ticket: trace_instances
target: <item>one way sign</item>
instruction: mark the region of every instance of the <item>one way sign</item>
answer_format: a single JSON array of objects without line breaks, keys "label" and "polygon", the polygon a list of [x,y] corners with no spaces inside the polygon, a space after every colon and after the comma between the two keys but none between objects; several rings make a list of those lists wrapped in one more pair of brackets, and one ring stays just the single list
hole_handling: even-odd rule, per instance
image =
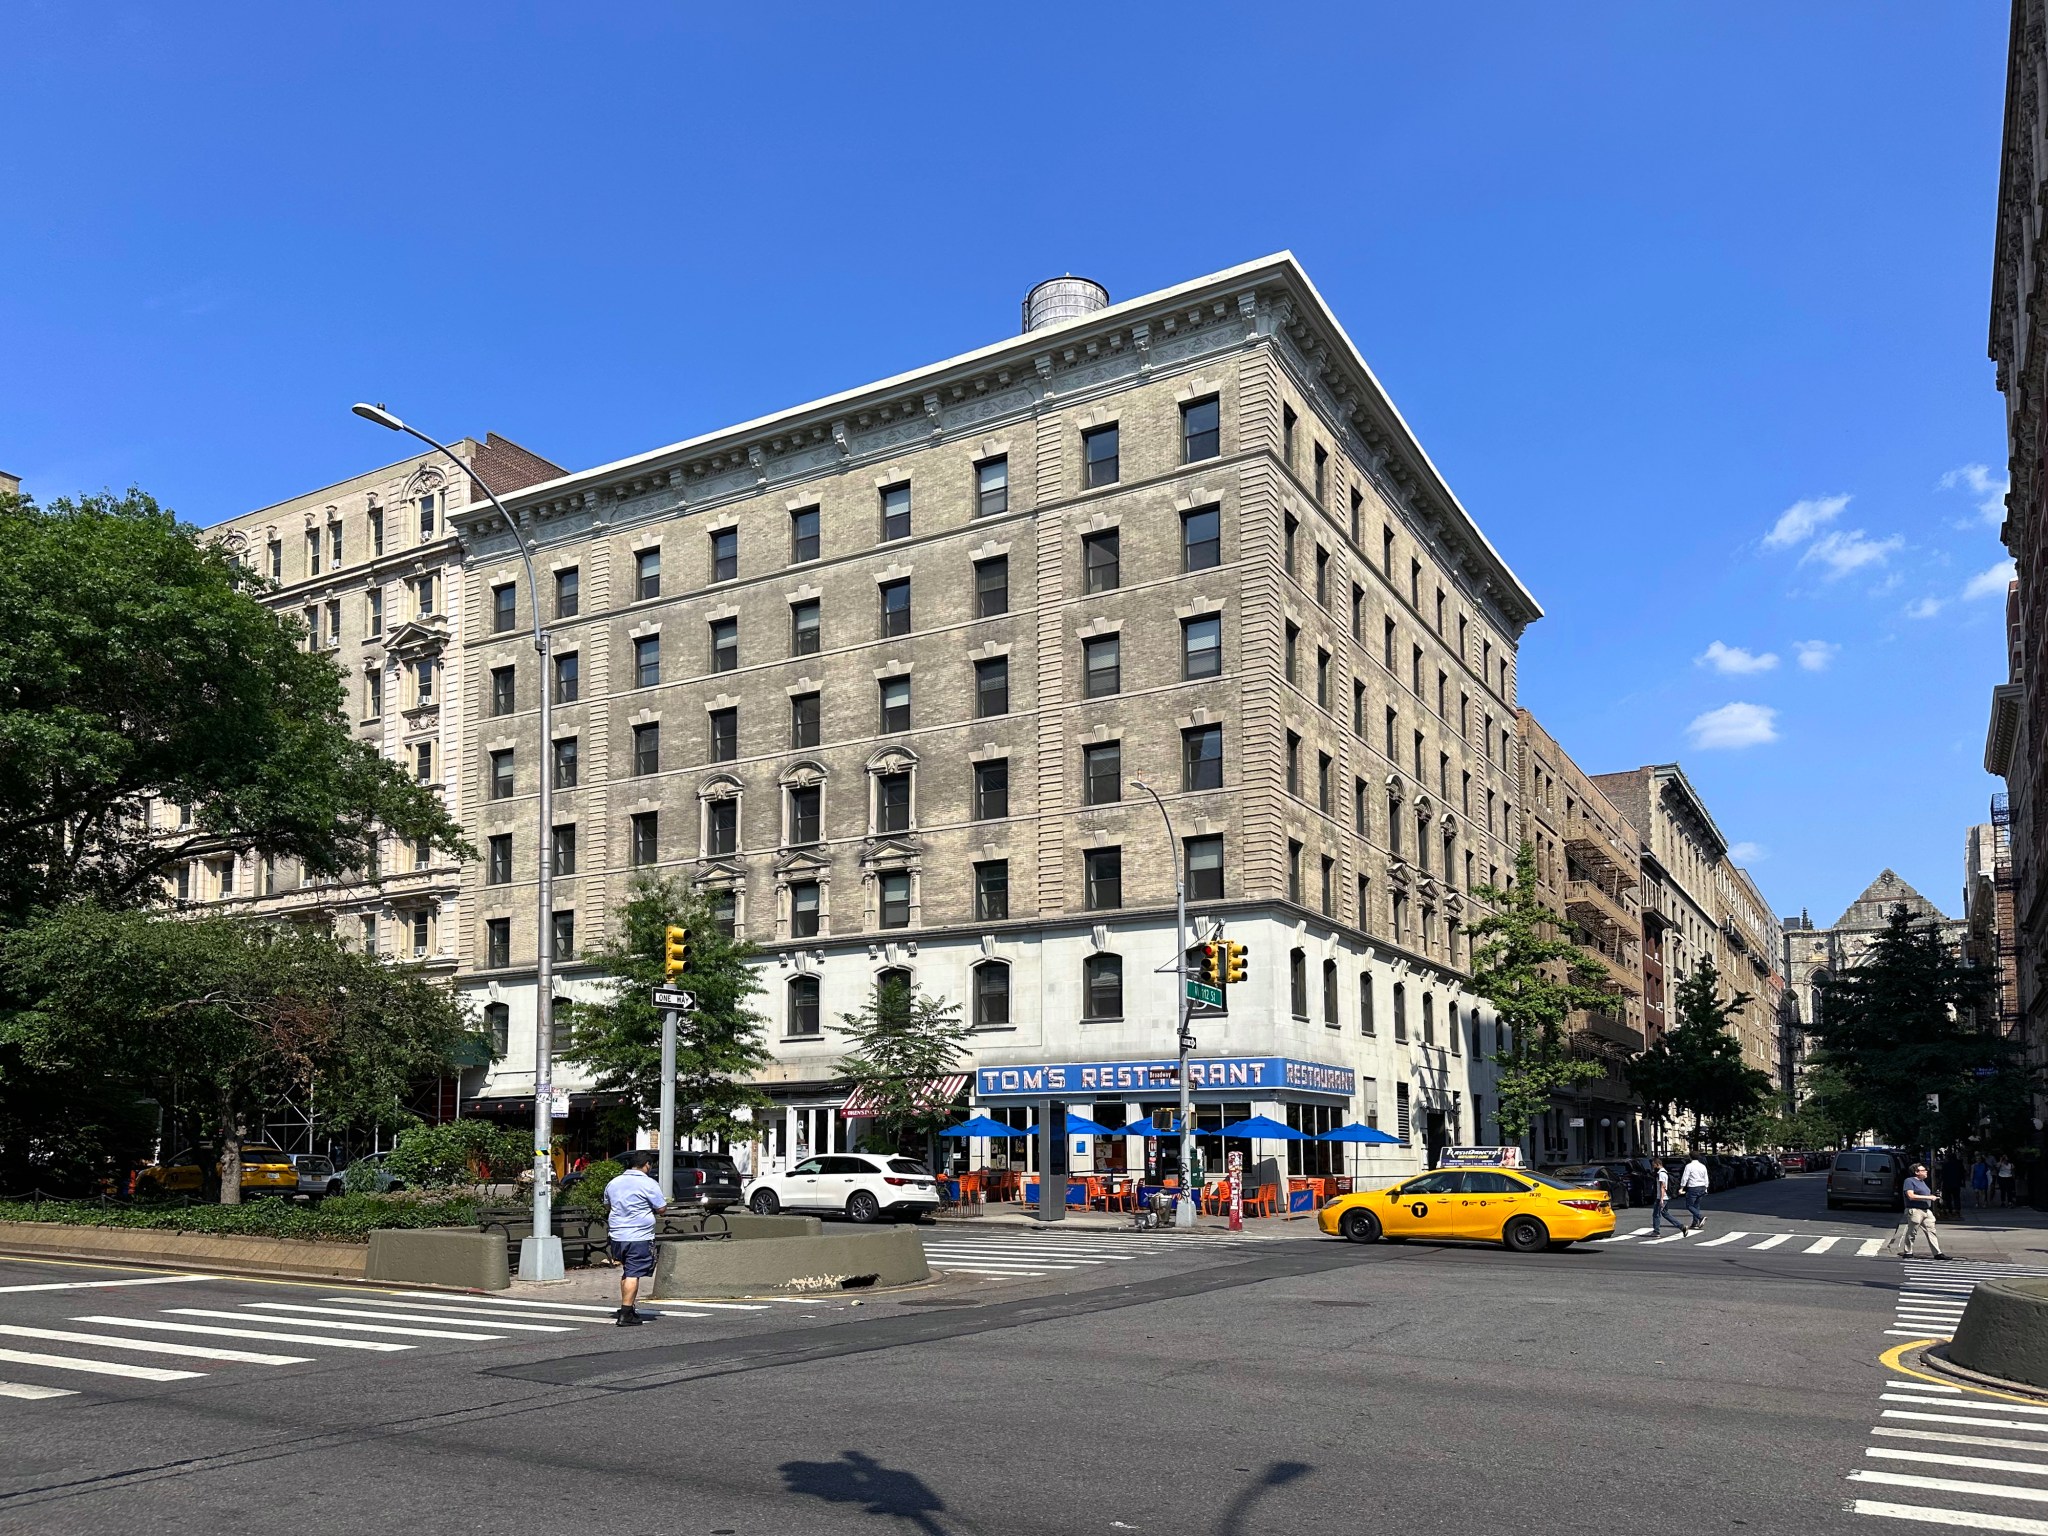
[{"label": "one way sign", "polygon": [[694,1010],[697,1002],[693,993],[676,989],[658,987],[653,990],[653,1002],[657,1008],[687,1011]]}]

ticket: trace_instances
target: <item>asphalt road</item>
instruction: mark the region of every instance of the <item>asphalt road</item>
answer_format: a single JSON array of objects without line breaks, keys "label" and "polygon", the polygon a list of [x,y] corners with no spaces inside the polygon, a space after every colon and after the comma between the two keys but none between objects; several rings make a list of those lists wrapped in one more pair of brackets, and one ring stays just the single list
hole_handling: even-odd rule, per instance
[{"label": "asphalt road", "polygon": [[[33,1395],[0,1398],[0,1532],[598,1531],[607,1536],[783,1536],[787,1533],[1283,1533],[1592,1531],[1682,1535],[1739,1530],[1824,1534],[1899,1527],[1846,1508],[1886,1383],[1902,1266],[1789,1242],[1776,1248],[1598,1245],[1527,1257],[1477,1247],[1345,1246],[1294,1224],[1282,1237],[1246,1243],[1168,1236],[1119,1260],[1022,1273],[998,1260],[909,1294],[745,1311],[676,1305],[661,1323],[627,1332],[574,1309],[0,1260],[0,1377]],[[288,1364],[157,1354],[44,1336],[52,1332],[220,1347]],[[1747,1194],[1811,1215],[1817,1185],[1797,1180],[1731,1193],[1715,1224]],[[988,1234],[1038,1256],[1081,1253],[1081,1234]],[[87,1373],[19,1356],[192,1372],[168,1379]]]}]

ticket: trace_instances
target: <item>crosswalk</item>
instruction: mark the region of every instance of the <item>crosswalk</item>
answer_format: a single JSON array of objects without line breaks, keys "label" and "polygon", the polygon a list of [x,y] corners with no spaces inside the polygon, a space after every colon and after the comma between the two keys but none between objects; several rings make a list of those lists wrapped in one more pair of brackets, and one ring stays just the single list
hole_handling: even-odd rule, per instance
[{"label": "crosswalk", "polygon": [[[611,1328],[615,1310],[611,1305],[421,1291],[318,1294],[299,1301],[269,1297],[218,1305],[173,1305],[132,1312],[92,1311],[36,1323],[0,1322],[0,1401],[41,1402],[79,1396],[91,1386],[119,1382],[159,1384],[197,1381],[224,1369],[288,1367],[441,1347],[566,1338],[593,1328]],[[824,1305],[821,1298],[780,1298],[758,1301],[691,1301],[641,1309],[661,1319],[707,1319],[729,1313]],[[87,1288],[46,1286],[37,1290]]]},{"label": "crosswalk", "polygon": [[1895,1307],[1894,1323],[1886,1334],[1946,1341],[1951,1338],[1971,1292],[1980,1281],[1991,1278],[2048,1275],[2048,1267],[1958,1260],[1947,1262],[1911,1258],[1904,1260],[1904,1278]]},{"label": "crosswalk", "polygon": [[1721,1233],[1710,1227],[1699,1234],[1653,1236],[1652,1228],[1646,1226],[1625,1232],[1618,1231],[1602,1242],[1608,1245],[1635,1242],[1640,1247],[1682,1246],[1692,1250],[1735,1250],[1755,1252],[1780,1252],[1805,1256],[1880,1258],[1888,1237],[1859,1238],[1815,1233],[1733,1230]]},{"label": "crosswalk", "polygon": [[1024,1233],[1008,1237],[991,1232],[958,1233],[946,1232],[922,1237],[929,1268],[958,1274],[1027,1278],[1108,1268],[1148,1258],[1233,1247],[1270,1240],[1256,1237],[1189,1236],[1172,1232],[1060,1236]]}]

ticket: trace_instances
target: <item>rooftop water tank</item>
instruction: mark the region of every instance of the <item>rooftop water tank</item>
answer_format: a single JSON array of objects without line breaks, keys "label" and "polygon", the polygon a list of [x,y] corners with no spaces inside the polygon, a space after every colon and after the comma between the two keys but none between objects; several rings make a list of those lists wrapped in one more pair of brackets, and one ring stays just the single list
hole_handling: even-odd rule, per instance
[{"label": "rooftop water tank", "polygon": [[1108,308],[1110,301],[1106,287],[1087,279],[1067,275],[1039,283],[1026,294],[1022,307],[1022,329],[1025,333],[1078,318]]}]

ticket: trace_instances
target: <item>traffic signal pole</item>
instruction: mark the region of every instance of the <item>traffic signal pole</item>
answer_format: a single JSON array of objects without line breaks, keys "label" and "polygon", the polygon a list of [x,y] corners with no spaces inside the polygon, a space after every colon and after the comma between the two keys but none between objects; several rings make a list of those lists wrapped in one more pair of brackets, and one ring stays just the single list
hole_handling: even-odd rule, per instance
[{"label": "traffic signal pole", "polygon": [[[676,1132],[676,1093],[677,1040],[680,1012],[678,1008],[660,1002],[661,1029],[660,1038],[661,1069],[657,1161],[658,1180],[664,1199],[672,1199]],[[687,968],[688,931],[679,925],[667,925],[664,935],[664,982],[672,988]]]},{"label": "traffic signal pole", "polygon": [[1181,1194],[1176,1206],[1175,1226],[1189,1228],[1196,1226],[1198,1191],[1192,1188],[1193,1150],[1192,1106],[1189,1060],[1194,1043],[1191,1035],[1187,961],[1188,943],[1184,862],[1169,814],[1157,792],[1145,781],[1133,778],[1130,783],[1150,796],[1160,811],[1168,836],[1168,854],[1175,872],[1177,937],[1173,973],[1175,977],[1180,1128],[1179,1135],[1179,1171]]}]

